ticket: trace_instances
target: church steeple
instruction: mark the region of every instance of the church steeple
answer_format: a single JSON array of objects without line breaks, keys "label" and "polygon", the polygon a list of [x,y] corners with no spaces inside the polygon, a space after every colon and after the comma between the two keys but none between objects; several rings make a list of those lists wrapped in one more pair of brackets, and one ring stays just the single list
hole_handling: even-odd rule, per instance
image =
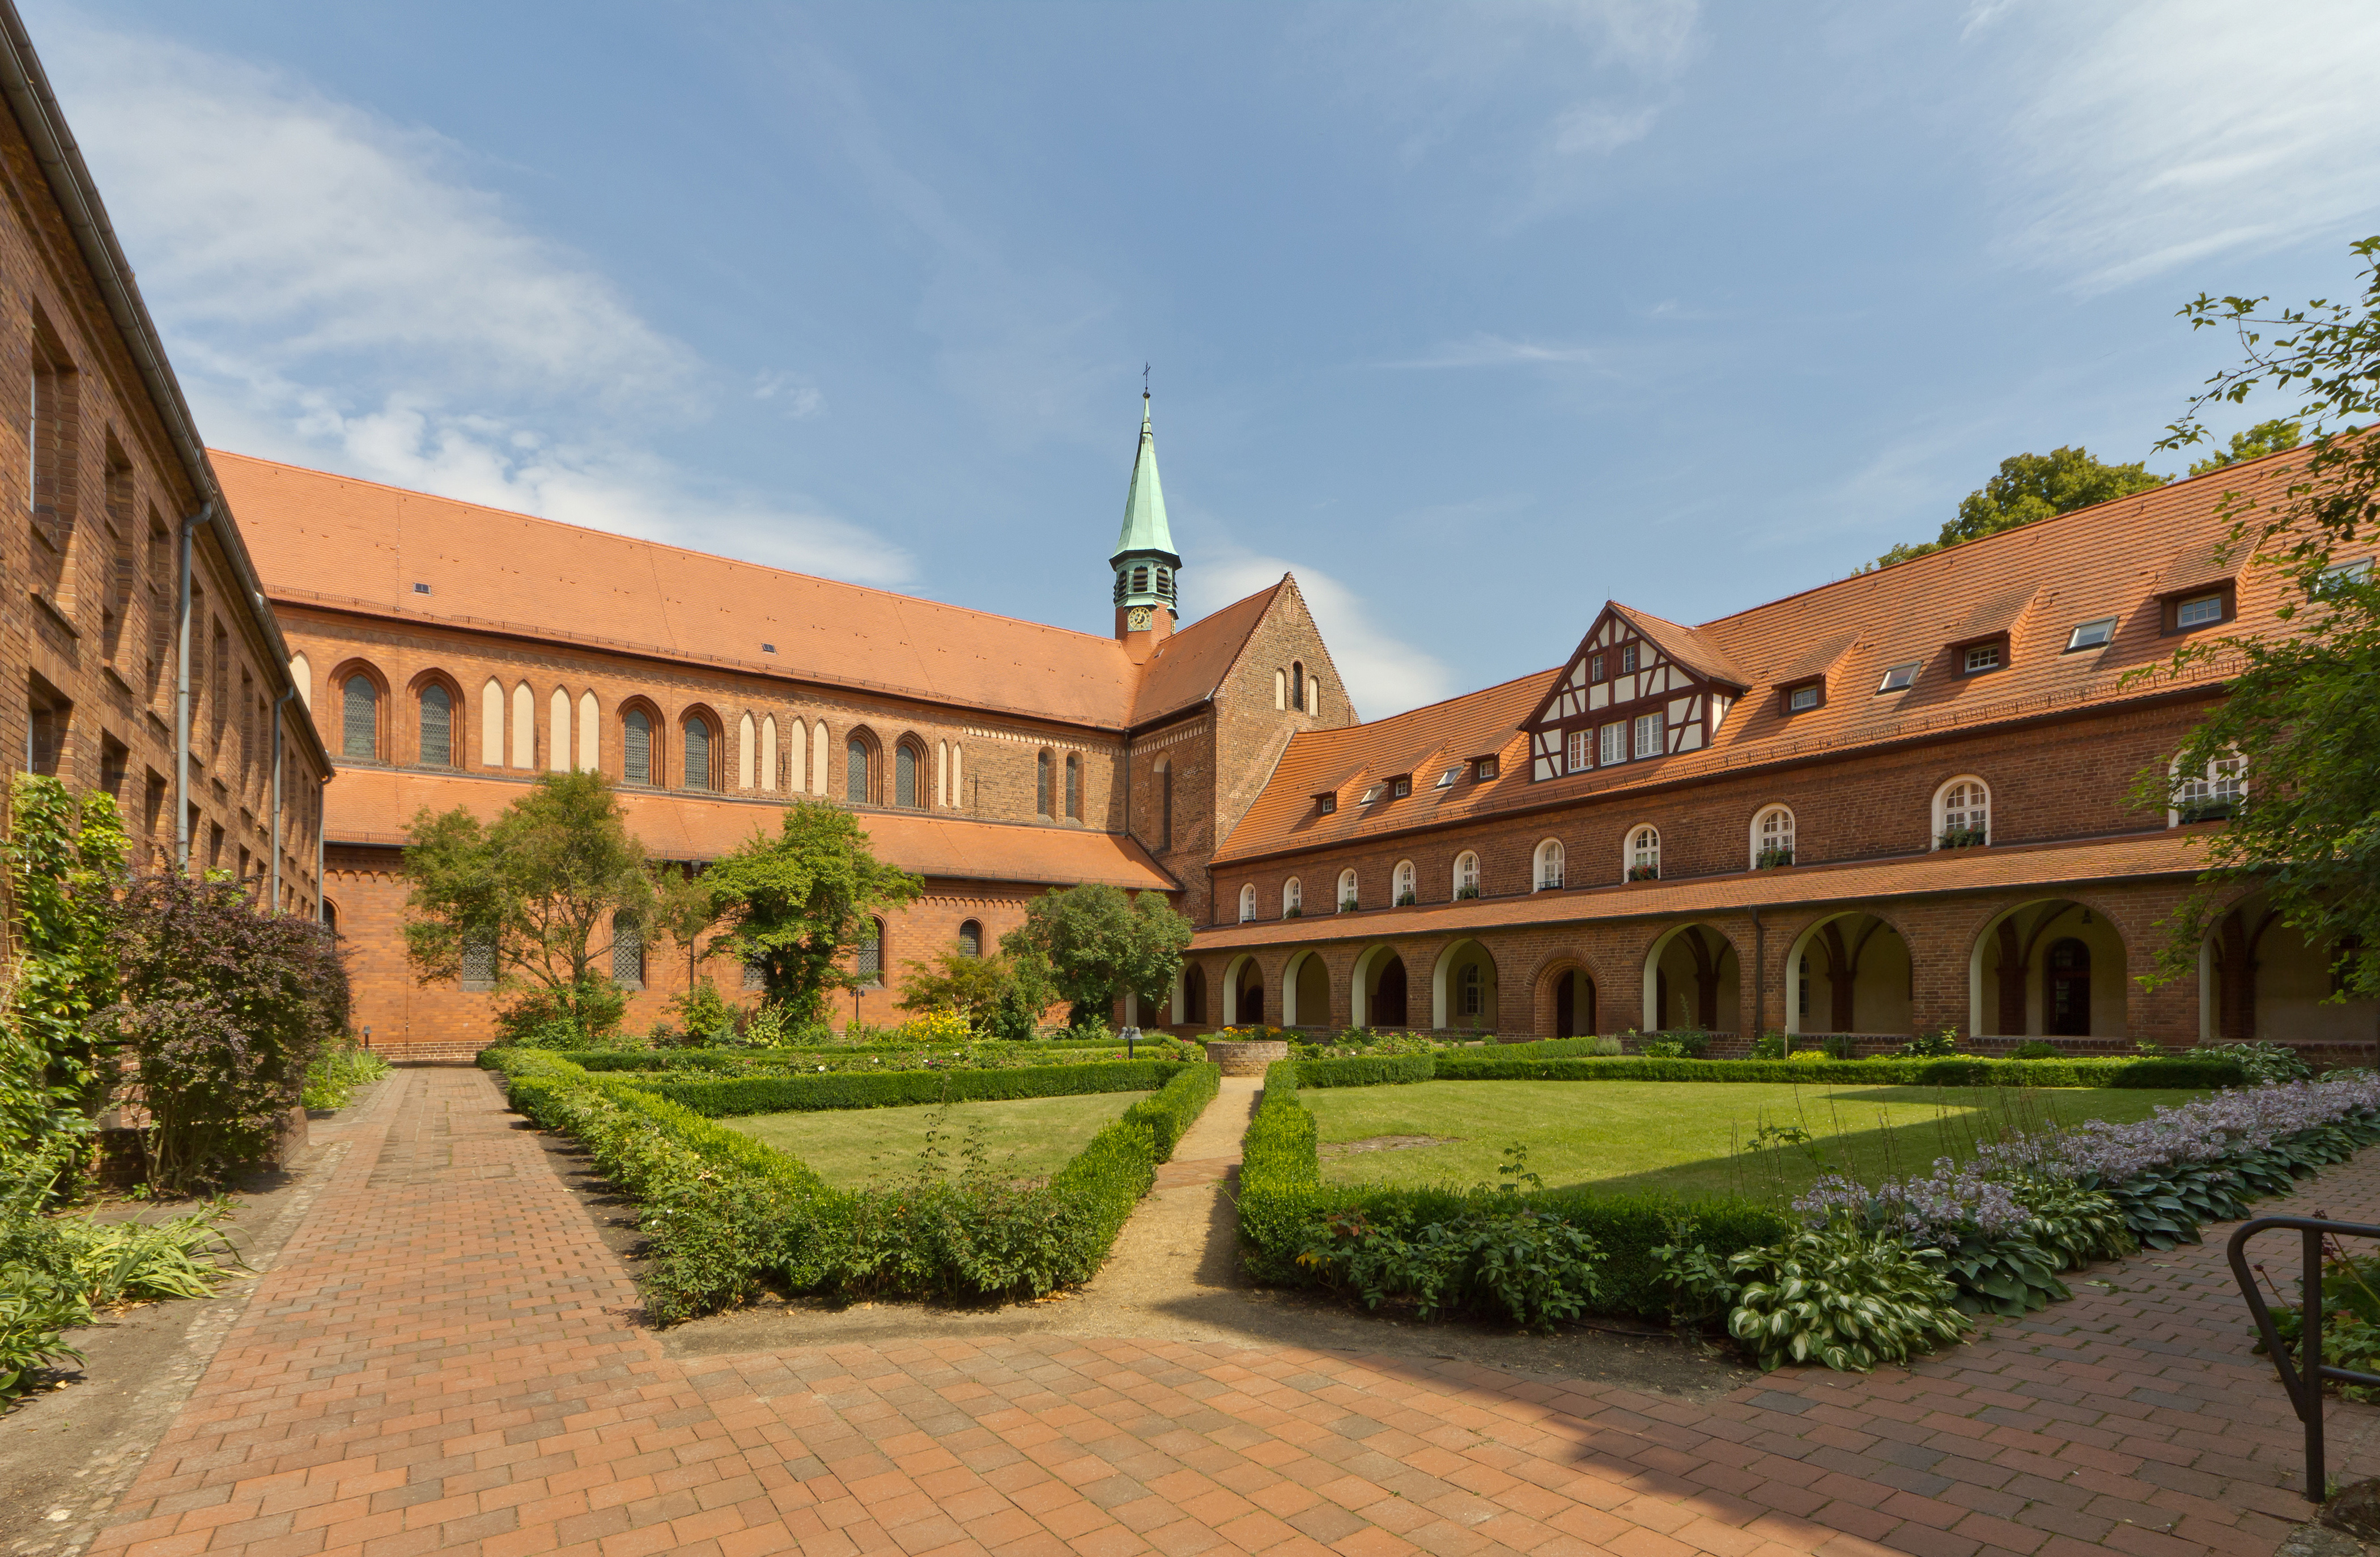
[{"label": "church steeple", "polygon": [[1155,454],[1149,396],[1145,390],[1143,418],[1122,529],[1111,561],[1114,573],[1113,602],[1116,608],[1116,634],[1138,660],[1154,651],[1157,642],[1170,635],[1176,616],[1177,578],[1181,565],[1170,531]]}]

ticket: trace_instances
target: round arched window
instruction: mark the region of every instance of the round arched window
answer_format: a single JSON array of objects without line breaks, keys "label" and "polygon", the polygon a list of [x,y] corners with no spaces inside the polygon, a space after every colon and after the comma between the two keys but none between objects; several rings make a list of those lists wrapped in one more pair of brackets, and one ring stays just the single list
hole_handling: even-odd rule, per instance
[{"label": "round arched window", "polygon": [[1409,859],[1399,861],[1394,870],[1393,902],[1397,906],[1409,906],[1417,902],[1417,873],[1414,862]]},{"label": "round arched window", "polygon": [[1338,907],[1340,911],[1354,911],[1358,906],[1358,877],[1354,870],[1349,869],[1340,874],[1338,885]]},{"label": "round arched window", "polygon": [[1773,805],[1762,809],[1755,817],[1751,832],[1751,862],[1755,870],[1792,864],[1795,857],[1795,819],[1792,811],[1783,805]]},{"label": "round arched window", "polygon": [[1299,878],[1292,876],[1283,883],[1281,898],[1283,918],[1302,915],[1302,883]]},{"label": "round arched window", "polygon": [[1253,921],[1257,916],[1257,890],[1254,883],[1247,883],[1241,889],[1239,919],[1243,922]]},{"label": "round arched window", "polygon": [[1988,845],[1991,821],[1990,791],[1983,780],[1973,776],[1962,776],[1948,782],[1937,794],[1934,822],[1934,847],[1940,849]]},{"label": "round arched window", "polygon": [[1475,853],[1465,851],[1458,857],[1454,864],[1452,875],[1453,896],[1458,899],[1479,897],[1481,891],[1480,860]]},{"label": "round arched window", "polygon": [[1560,889],[1565,883],[1564,849],[1559,840],[1546,839],[1536,847],[1535,864],[1536,890]]},{"label": "round arched window", "polygon": [[1660,873],[1660,837],[1657,828],[1646,824],[1631,830],[1624,849],[1626,877],[1630,882],[1658,880]]}]

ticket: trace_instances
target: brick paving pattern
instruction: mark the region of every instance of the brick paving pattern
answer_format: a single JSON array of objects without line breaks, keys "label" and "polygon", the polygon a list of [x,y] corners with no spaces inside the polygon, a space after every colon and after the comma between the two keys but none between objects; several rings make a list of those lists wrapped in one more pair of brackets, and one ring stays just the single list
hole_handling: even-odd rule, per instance
[{"label": "brick paving pattern", "polygon": [[[133,1557],[331,1553],[649,1553],[1054,1557],[1530,1553],[1534,1557],[1838,1557],[1885,1550],[1928,1557],[2267,1554],[2298,1518],[2296,1428],[2265,1366],[2251,1356],[2217,1244],[2094,1268],[2074,1300],[1901,1372],[1789,1372],[1706,1402],[1413,1358],[1043,1335],[673,1360],[633,1320],[633,1284],[486,1077],[465,1069],[402,1071],[338,1131],[353,1147],[93,1551]],[[2380,1217],[2380,1153],[2270,1206]],[[2343,1477],[2374,1469],[2369,1407],[2333,1405],[2334,1464]]]}]

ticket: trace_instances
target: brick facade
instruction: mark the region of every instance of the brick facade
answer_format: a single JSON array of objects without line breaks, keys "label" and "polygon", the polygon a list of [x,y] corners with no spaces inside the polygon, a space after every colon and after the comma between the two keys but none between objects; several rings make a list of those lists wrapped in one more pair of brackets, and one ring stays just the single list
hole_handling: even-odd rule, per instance
[{"label": "brick facade", "polygon": [[[282,765],[278,907],[310,915],[315,908],[316,839],[328,762],[299,710],[276,706],[288,685],[273,617],[249,598],[237,516],[225,510],[144,314],[128,334],[109,302],[138,298],[112,245],[70,229],[34,142],[64,134],[35,107],[31,121],[0,114],[0,169],[9,197],[0,208],[0,262],[14,283],[0,300],[0,747],[6,770],[53,773],[76,791],[105,790],[115,797],[139,857],[170,862],[176,846],[177,572],[181,521],[215,499],[212,521],[195,528],[192,551],[189,837],[192,866],[238,873],[261,902],[273,892],[275,723]],[[62,175],[78,203],[96,205],[74,162]]]}]

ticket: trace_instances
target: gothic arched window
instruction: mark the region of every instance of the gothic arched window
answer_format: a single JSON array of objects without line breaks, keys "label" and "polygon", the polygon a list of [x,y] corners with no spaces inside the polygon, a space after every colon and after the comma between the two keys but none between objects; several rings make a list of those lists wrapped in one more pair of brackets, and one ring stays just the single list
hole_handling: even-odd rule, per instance
[{"label": "gothic arched window", "polygon": [[454,766],[454,743],[453,698],[444,685],[433,682],[423,688],[419,699],[419,761],[425,765]]},{"label": "gothic arched window", "polygon": [[687,718],[683,724],[683,786],[689,789],[709,790],[716,787],[711,765],[712,732],[707,721],[698,715]]},{"label": "gothic arched window", "polygon": [[377,687],[370,677],[358,673],[346,679],[342,689],[342,756],[371,761],[379,757],[377,739]]},{"label": "gothic arched window", "polygon": [[654,782],[651,720],[642,710],[631,709],[623,718],[624,781],[630,784],[650,785]]}]

